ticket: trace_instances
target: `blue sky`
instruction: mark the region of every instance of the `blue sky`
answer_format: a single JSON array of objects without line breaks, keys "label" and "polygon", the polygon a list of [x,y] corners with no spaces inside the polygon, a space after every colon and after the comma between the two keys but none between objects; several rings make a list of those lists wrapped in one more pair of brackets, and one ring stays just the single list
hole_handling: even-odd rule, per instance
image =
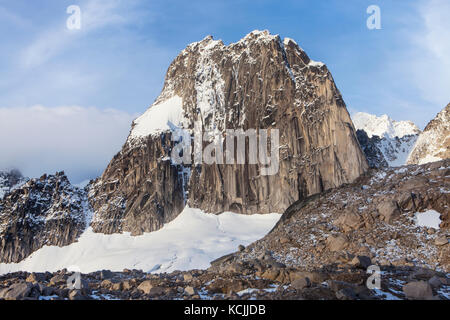
[{"label": "blue sky", "polygon": [[[21,133],[24,147],[29,141],[28,130],[18,130],[28,109],[39,104],[39,116],[46,112],[51,118],[59,108],[77,107],[78,117],[87,118],[80,113],[101,115],[101,119],[85,120],[93,126],[111,116],[114,128],[121,131],[104,151],[97,164],[88,172],[80,166],[72,175],[77,180],[100,173],[104,162],[119,149],[128,132],[130,119],[143,112],[156,98],[162,87],[166,69],[175,56],[189,43],[200,40],[210,34],[226,43],[235,42],[254,29],[268,29],[271,33],[295,39],[311,58],[327,63],[350,111],[364,111],[380,115],[385,113],[397,120],[412,120],[422,128],[450,101],[450,24],[449,20],[450,4],[448,0],[412,1],[344,0],[226,1],[63,0],[0,0],[0,33],[2,45],[0,52],[0,107],[9,112],[2,114],[4,131],[7,123]],[[69,16],[65,10],[70,5],[79,5],[82,13],[82,30],[67,30],[66,21]],[[370,30],[366,27],[367,7],[374,4],[381,8],[382,30]],[[0,167],[19,165],[25,167],[24,154],[0,158]],[[35,126],[36,140],[42,132],[41,143],[55,132],[28,119],[27,126]],[[57,164],[43,161],[40,168],[23,169],[33,175],[39,170],[59,169]],[[3,136],[0,140],[0,147],[10,144],[10,150],[17,151],[11,141]],[[83,141],[91,141],[92,135],[86,136],[74,128],[73,133]],[[57,133],[71,141],[76,137]],[[77,154],[85,152],[80,144]],[[62,121],[70,121],[68,114]],[[106,138],[101,142],[108,145]]]}]

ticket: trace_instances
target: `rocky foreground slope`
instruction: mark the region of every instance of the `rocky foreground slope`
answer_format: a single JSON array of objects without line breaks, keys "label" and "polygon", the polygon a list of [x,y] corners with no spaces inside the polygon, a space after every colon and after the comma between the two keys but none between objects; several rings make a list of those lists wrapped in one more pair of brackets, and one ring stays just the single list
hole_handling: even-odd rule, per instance
[{"label": "rocky foreground slope", "polygon": [[[66,281],[71,273],[65,270],[55,273],[30,274],[24,272],[0,276],[0,299],[231,299],[340,299],[344,300],[369,299],[450,299],[450,246],[449,242],[450,232],[450,159],[426,165],[412,165],[393,169],[371,170],[357,181],[297,202],[286,211],[277,226],[264,238],[236,252],[213,261],[210,269],[162,274],[147,274],[138,270],[126,270],[119,272],[101,271],[81,276],[82,290],[68,289]],[[369,275],[366,268],[374,264],[381,268],[381,289],[369,289],[366,284]],[[417,215],[430,210],[438,212],[440,224],[429,227],[420,226]]]},{"label": "rocky foreground slope", "polygon": [[[157,230],[177,216],[187,202],[191,207],[214,213],[229,211],[244,214],[282,212],[292,203],[313,194],[353,181],[367,169],[367,163],[357,141],[355,131],[341,95],[326,65],[311,60],[293,40],[281,38],[266,31],[254,31],[238,42],[227,45],[210,37],[190,45],[179,54],[169,67],[161,94],[144,115],[134,121],[131,132],[123,148],[112,160],[101,177],[95,183],[90,193],[90,200],[95,212],[92,226],[96,232],[109,233],[128,231],[134,235]],[[223,137],[226,129],[280,129],[280,169],[273,175],[263,175],[264,164],[194,164],[172,165],[170,157],[173,146],[172,137],[179,128],[188,130],[191,137],[197,132],[215,133],[214,140]],[[245,152],[248,160],[249,154],[248,147]]]}]

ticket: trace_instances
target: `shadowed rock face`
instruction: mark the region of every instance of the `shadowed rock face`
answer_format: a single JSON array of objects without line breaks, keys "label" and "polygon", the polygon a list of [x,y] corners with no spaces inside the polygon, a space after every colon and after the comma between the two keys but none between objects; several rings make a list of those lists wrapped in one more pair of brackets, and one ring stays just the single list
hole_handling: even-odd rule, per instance
[{"label": "shadowed rock face", "polygon": [[66,176],[62,172],[55,175],[45,175],[38,179],[32,179],[6,195],[4,199],[0,199],[0,263],[19,262],[45,245],[64,246],[74,242],[86,227],[88,220],[86,215],[89,213],[86,192],[71,185]]},{"label": "shadowed rock face", "polygon": [[160,104],[175,96],[180,97],[183,119],[179,126],[192,131],[196,128],[205,131],[212,130],[221,133],[228,129],[280,129],[280,164],[278,173],[270,176],[261,176],[261,164],[236,165],[172,165],[168,158],[173,145],[170,130],[154,132],[146,136],[136,136],[136,122],[121,152],[115,156],[101,177],[93,186],[90,193],[90,200],[95,212],[92,225],[95,231],[109,233],[127,231],[137,234],[157,230],[165,223],[172,220],[181,212],[186,200],[189,205],[214,213],[230,211],[246,214],[257,213],[282,212],[292,203],[307,196],[353,181],[367,169],[368,165],[358,143],[353,125],[341,95],[335,85],[332,77],[325,65],[312,61],[296,43],[289,39],[283,40],[266,32],[253,32],[238,42],[226,46],[221,42],[208,37],[200,42],[191,44],[179,54],[168,69],[163,90],[154,105]]}]

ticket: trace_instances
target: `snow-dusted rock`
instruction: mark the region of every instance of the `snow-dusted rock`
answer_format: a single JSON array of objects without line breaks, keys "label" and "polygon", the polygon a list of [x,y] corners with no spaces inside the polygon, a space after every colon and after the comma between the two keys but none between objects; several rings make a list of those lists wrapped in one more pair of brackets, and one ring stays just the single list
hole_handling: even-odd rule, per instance
[{"label": "snow-dusted rock", "polygon": [[419,137],[412,151],[407,160],[408,164],[422,164],[437,161],[444,159],[450,158],[450,104],[448,104],[426,127]]},{"label": "snow-dusted rock", "polygon": [[420,130],[415,124],[410,121],[397,121],[393,120],[386,115],[379,117],[369,114],[360,112],[353,115],[352,119],[357,130],[357,134],[359,142],[366,156],[370,166],[374,168],[379,168],[388,166],[395,167],[405,165],[418,137]]}]

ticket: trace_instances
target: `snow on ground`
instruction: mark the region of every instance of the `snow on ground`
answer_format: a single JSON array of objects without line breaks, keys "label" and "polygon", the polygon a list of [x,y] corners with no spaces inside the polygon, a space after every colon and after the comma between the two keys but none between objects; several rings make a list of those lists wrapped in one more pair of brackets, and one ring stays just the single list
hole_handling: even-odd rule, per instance
[{"label": "snow on ground", "polygon": [[77,242],[65,247],[46,246],[35,252],[25,260],[17,264],[0,264],[0,274],[18,271],[39,272],[48,271],[52,272],[65,268],[78,268],[84,273],[105,269],[116,271],[121,271],[125,268],[132,269],[141,269],[147,272],[171,272],[176,270],[204,269],[209,267],[211,261],[229,253],[235,252],[240,244],[247,245],[265,236],[274,226],[281,216],[280,214],[250,215],[244,215],[227,212],[219,215],[207,214],[200,210],[186,207],[182,213],[173,221],[165,225],[161,230],[133,238],[129,233],[109,235],[94,233],[90,227],[83,233]]},{"label": "snow on ground", "polygon": [[428,211],[416,213],[416,225],[422,227],[426,227],[430,228],[439,229],[439,226],[442,221],[441,222],[440,215],[442,215],[438,212],[433,210],[428,210]]},{"label": "snow on ground", "polygon": [[152,106],[141,116],[134,121],[134,126],[132,129],[129,140],[135,139],[148,136],[149,135],[170,130],[170,123],[176,126],[180,126],[183,119],[182,98],[176,95],[162,102]]}]

